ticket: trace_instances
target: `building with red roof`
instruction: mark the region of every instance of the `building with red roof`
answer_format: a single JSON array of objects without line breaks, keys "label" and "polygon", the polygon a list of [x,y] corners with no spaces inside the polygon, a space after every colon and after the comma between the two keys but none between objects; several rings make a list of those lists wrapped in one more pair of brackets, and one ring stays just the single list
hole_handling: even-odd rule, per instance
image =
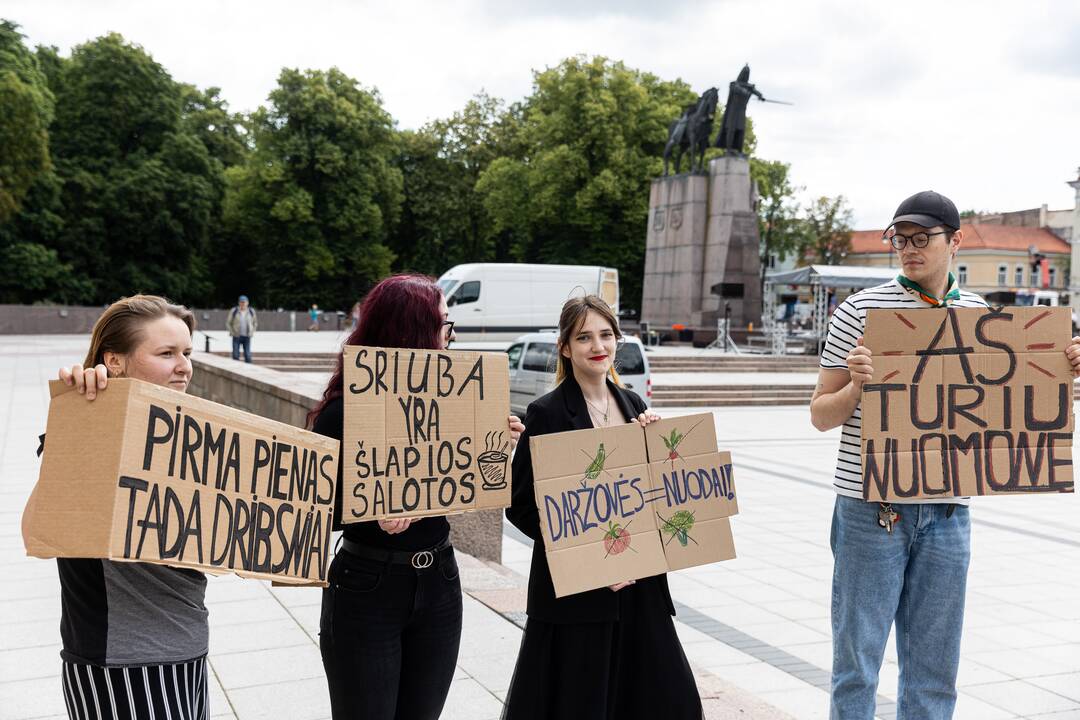
[{"label": "building with red roof", "polygon": [[[1010,303],[1015,301],[1018,292],[1041,289],[1063,292],[1068,289],[1071,245],[1046,227],[1029,227],[993,224],[964,224],[960,227],[964,237],[953,268],[961,287],[982,295],[992,302]],[[845,264],[871,266],[898,266],[896,254],[883,237],[883,230],[852,231],[851,249]]]}]

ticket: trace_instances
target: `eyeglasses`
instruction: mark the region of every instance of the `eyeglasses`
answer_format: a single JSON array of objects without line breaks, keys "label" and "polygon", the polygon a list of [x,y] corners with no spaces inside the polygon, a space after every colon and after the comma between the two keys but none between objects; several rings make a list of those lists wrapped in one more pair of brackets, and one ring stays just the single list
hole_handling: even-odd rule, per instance
[{"label": "eyeglasses", "polygon": [[928,244],[931,237],[938,235],[949,235],[952,231],[942,231],[931,233],[919,232],[906,236],[892,230],[886,231],[883,235],[883,239],[888,242],[897,250],[903,250],[909,241],[916,248],[925,248]]},{"label": "eyeglasses", "polygon": [[449,320],[445,320],[442,324],[444,337],[448,339],[452,338],[454,329],[455,321]]}]

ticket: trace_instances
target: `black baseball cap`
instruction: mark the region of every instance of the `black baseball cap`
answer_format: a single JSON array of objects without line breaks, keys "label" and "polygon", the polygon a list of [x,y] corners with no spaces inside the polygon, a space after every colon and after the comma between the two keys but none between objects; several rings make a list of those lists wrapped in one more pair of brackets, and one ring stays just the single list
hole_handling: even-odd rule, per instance
[{"label": "black baseball cap", "polygon": [[943,225],[955,230],[959,229],[960,225],[959,213],[954,203],[948,198],[932,190],[927,190],[915,194],[902,201],[894,213],[891,225],[902,222],[909,222],[928,228]]}]

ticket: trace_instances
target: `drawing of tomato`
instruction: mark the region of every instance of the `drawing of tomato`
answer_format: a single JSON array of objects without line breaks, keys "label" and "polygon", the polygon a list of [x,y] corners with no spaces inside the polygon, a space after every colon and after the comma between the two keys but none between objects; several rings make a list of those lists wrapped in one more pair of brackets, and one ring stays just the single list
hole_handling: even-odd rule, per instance
[{"label": "drawing of tomato", "polygon": [[605,548],[607,554],[612,554],[617,555],[630,548],[631,537],[628,531],[619,524],[609,521],[609,525],[603,540]]}]

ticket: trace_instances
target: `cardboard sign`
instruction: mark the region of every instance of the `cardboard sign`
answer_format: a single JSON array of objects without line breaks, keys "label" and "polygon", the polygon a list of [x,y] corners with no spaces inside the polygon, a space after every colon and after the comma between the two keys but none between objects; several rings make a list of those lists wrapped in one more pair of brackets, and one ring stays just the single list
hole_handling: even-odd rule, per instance
[{"label": "cardboard sign", "polygon": [[550,572],[558,597],[684,568],[736,557],[728,518],[738,512],[730,453],[718,452],[713,417],[708,413],[658,421],[643,429],[636,423],[597,429],[548,434],[530,438],[535,494]]},{"label": "cardboard sign", "polygon": [[344,348],[344,394],[343,523],[380,519],[444,515],[455,512],[506,507],[510,502],[509,370],[505,353],[421,350],[348,346]]},{"label": "cardboard sign", "polygon": [[39,557],[75,557],[147,562],[298,584],[326,584],[338,454],[337,441],[156,385],[129,379],[113,379],[92,403],[60,381],[50,383],[51,401],[39,480],[24,512],[23,531],[27,554]]},{"label": "cardboard sign", "polygon": [[861,402],[864,499],[871,501],[1073,491],[1072,449],[1073,415],[1073,375],[1064,351],[1072,336],[1069,308],[1005,307],[905,311],[889,309],[868,310],[864,343],[873,353],[874,380],[864,385]]}]

